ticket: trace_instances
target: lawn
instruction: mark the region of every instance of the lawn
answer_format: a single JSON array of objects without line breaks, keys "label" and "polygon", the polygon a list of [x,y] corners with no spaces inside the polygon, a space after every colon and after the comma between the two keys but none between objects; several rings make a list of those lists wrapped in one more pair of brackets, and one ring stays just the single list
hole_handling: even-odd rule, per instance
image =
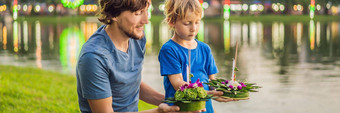
[{"label": "lawn", "polygon": [[[0,112],[7,113],[21,113],[34,112],[38,113],[53,112],[68,112],[66,113],[80,112],[77,101],[76,84],[76,77],[73,75],[68,75],[34,68],[30,68],[9,66],[4,66],[0,65]],[[140,101],[139,108],[141,111],[157,107]]]}]

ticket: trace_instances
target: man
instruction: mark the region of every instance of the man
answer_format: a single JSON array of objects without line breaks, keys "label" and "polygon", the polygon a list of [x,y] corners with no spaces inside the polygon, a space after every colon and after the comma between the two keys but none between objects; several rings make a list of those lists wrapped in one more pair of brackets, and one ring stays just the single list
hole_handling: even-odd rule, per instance
[{"label": "man", "polygon": [[151,104],[159,106],[158,108],[143,112],[164,112],[177,111],[180,109],[176,106],[169,106],[163,103],[164,95],[159,93],[143,82],[141,80],[141,75],[142,67],[145,51],[145,46],[146,40],[144,36],[143,28],[145,24],[148,24],[148,15],[147,9],[150,3],[150,0],[99,0],[100,8],[100,16],[98,20],[105,24],[99,28],[83,46],[79,58],[77,66],[77,85],[78,99],[80,110],[85,113],[90,112],[98,113],[125,112],[137,112],[139,99]]},{"label": "man", "polygon": [[[98,20],[105,24],[98,28],[98,29],[82,47],[77,65],[77,88],[79,105],[81,112],[85,113],[89,112],[100,113],[123,112],[137,112],[139,99],[151,104],[159,106],[158,108],[142,112],[151,113],[180,111],[178,106],[169,106],[162,102],[165,96],[163,94],[159,93],[143,82],[141,80],[141,73],[145,50],[145,46],[146,40],[144,36],[143,28],[145,24],[148,24],[148,14],[147,9],[150,3],[150,0],[99,0],[100,10]],[[210,91],[207,93],[217,96],[221,96],[223,92]],[[230,99],[217,98],[216,101],[224,102],[233,101]],[[194,111],[197,112],[204,111],[206,110]]]}]

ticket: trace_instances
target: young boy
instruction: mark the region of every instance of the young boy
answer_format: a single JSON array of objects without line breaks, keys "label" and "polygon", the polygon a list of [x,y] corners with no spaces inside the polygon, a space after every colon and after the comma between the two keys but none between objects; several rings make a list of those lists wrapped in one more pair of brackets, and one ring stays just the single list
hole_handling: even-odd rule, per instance
[{"label": "young boy", "polygon": [[[191,73],[195,76],[191,78],[191,81],[195,81],[199,78],[201,82],[207,82],[211,79],[214,79],[214,74],[219,73],[217,68],[209,46],[202,42],[195,39],[199,29],[201,19],[202,9],[198,0],[167,0],[165,4],[165,9],[166,21],[170,27],[170,28],[174,30],[174,34],[172,38],[163,45],[160,51],[158,58],[159,58],[161,75],[164,76],[164,86],[166,93],[165,98],[174,97],[175,92],[183,85],[188,81],[186,77],[187,73],[187,65],[189,65],[188,51],[192,52],[190,56],[191,61],[190,67]],[[206,102],[206,113],[213,113],[214,111],[212,105],[211,100]],[[233,99],[223,99],[219,98],[217,101],[227,102]],[[210,93],[214,93],[220,96],[224,93],[220,92],[207,92]],[[209,90],[208,85],[204,84],[204,89]]]}]

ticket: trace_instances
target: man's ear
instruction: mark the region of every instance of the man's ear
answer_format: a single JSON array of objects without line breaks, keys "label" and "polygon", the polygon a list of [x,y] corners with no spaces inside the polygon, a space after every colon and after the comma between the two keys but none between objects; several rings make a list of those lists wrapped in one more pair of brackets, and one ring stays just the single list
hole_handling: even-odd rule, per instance
[{"label": "man's ear", "polygon": [[112,21],[118,22],[118,17],[114,17],[113,16]]}]

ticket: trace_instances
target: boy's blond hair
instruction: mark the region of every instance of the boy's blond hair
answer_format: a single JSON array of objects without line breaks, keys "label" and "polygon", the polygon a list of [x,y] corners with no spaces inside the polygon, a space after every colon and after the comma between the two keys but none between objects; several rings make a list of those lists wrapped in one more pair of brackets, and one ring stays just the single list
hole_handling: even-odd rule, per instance
[{"label": "boy's blond hair", "polygon": [[199,0],[166,0],[165,7],[165,9],[164,13],[166,16],[165,21],[168,23],[174,23],[178,20],[180,20],[185,19],[187,15],[186,15],[188,11],[190,11],[197,15],[201,17],[202,12],[202,8],[199,2]]}]

